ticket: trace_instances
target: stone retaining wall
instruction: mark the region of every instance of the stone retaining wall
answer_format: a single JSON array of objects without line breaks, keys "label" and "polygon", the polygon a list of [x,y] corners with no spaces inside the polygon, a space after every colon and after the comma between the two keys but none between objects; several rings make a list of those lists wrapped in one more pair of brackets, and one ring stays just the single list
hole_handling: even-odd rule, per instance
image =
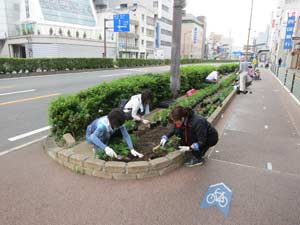
[{"label": "stone retaining wall", "polygon": [[[48,155],[60,164],[80,174],[84,174],[101,178],[121,180],[126,180],[133,179],[131,180],[141,179],[164,175],[178,168],[184,163],[185,159],[184,153],[177,151],[170,153],[166,156],[147,161],[130,162],[128,163],[115,161],[106,161],[89,156],[88,155],[75,153],[72,148],[64,149],[66,148],[59,148],[52,137],[48,137],[43,144],[44,149]],[[223,106],[218,108],[208,119],[212,124],[215,124],[232,100],[235,95],[235,90],[223,101]]]}]

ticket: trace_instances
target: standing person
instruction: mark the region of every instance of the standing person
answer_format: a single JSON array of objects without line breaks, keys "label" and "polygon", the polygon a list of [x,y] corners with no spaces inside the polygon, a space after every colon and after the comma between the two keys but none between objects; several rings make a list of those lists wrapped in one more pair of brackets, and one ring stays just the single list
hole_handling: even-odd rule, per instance
[{"label": "standing person", "polygon": [[241,58],[240,64],[239,79],[239,89],[237,93],[239,94],[241,92],[245,94],[247,94],[246,87],[247,78],[248,70],[248,64],[245,60],[245,58]]},{"label": "standing person", "polygon": [[119,109],[114,109],[106,116],[101,117],[95,120],[87,127],[86,134],[86,139],[88,143],[94,145],[93,151],[103,151],[112,158],[117,158],[116,152],[111,148],[108,145],[110,139],[120,131],[129,148],[131,154],[135,157],[143,158],[143,154],[139,153],[134,150],[132,142],[130,136],[125,128],[124,123],[126,118],[124,112]]},{"label": "standing person", "polygon": [[132,119],[136,121],[140,121],[144,123],[144,124],[148,124],[150,122],[142,117],[144,116],[142,115],[146,115],[150,113],[150,104],[152,104],[153,100],[153,95],[151,91],[152,90],[146,90],[141,93],[143,94],[138,94],[131,97],[129,101],[125,104],[123,111],[125,112],[127,120],[128,119]]},{"label": "standing person", "polygon": [[213,71],[206,77],[205,81],[209,83],[217,83],[218,81],[218,71]]},{"label": "standing person", "polygon": [[278,60],[278,67],[281,67],[282,62],[282,58],[280,57]]},{"label": "standing person", "polygon": [[192,167],[198,165],[203,165],[204,161],[203,157],[209,148],[217,144],[218,140],[218,132],[206,119],[201,116],[196,114],[191,108],[178,106],[173,109],[169,116],[169,119],[173,126],[166,135],[163,136],[160,142],[161,147],[165,145],[169,138],[175,134],[177,136],[181,138],[181,146],[179,147],[181,151],[187,151],[191,152],[191,158],[184,164],[188,167]]},{"label": "standing person", "polygon": [[252,61],[254,72],[256,68],[257,66],[257,60],[255,56]]}]

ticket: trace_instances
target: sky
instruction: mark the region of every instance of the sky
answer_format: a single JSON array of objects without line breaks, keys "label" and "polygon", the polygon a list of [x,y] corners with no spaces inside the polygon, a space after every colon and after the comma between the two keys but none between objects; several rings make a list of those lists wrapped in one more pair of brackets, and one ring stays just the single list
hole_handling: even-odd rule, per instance
[{"label": "sky", "polygon": [[[224,35],[225,37],[229,37],[230,33],[232,38],[234,39],[234,46],[242,46],[246,45],[249,26],[251,5],[251,0],[187,0],[187,5],[186,9],[187,13],[191,13],[195,16],[203,15],[207,17],[207,26],[208,33],[213,32]],[[253,11],[252,25],[251,36],[256,35],[260,32],[266,31],[266,26],[271,23],[271,18],[272,12],[276,9],[278,0],[254,0]]]}]

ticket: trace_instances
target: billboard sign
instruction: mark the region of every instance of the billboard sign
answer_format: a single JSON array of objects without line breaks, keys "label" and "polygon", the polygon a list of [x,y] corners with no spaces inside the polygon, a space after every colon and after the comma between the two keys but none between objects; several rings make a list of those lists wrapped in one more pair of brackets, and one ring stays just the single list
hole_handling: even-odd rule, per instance
[{"label": "billboard sign", "polygon": [[288,16],[287,24],[286,28],[286,32],[284,42],[284,49],[292,49],[292,39],[294,30],[295,20],[295,15],[291,15],[293,16]]}]

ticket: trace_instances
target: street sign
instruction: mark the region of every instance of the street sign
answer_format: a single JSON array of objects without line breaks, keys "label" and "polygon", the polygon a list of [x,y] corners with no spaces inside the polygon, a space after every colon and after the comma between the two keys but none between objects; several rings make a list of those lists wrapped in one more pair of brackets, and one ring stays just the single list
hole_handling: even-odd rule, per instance
[{"label": "street sign", "polygon": [[200,205],[200,208],[207,208],[211,206],[215,206],[223,213],[225,217],[227,217],[229,212],[232,195],[232,191],[223,183],[219,183],[214,185],[210,185]]},{"label": "street sign", "polygon": [[292,39],[295,23],[295,16],[293,15],[294,16],[289,16],[287,21],[286,32],[284,41],[284,45],[283,48],[286,49],[292,49]]},{"label": "street sign", "polygon": [[114,26],[114,32],[130,32],[130,18],[129,14],[117,14],[113,16]]}]

